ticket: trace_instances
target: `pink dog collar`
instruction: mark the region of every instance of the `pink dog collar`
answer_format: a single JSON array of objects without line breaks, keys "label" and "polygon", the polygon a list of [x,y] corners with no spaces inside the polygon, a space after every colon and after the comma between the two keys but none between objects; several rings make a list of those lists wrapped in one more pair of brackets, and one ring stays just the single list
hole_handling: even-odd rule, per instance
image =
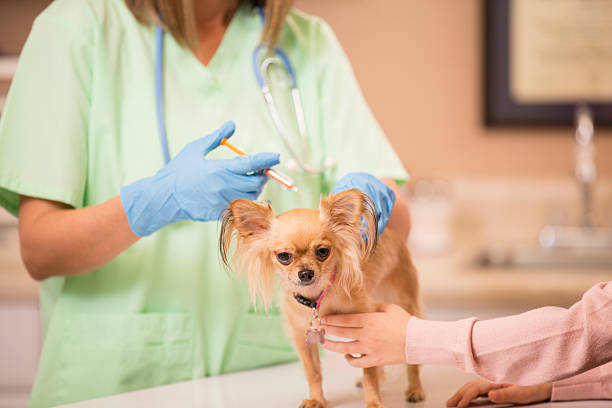
[{"label": "pink dog collar", "polygon": [[315,309],[318,310],[323,299],[326,296],[330,289],[332,284],[333,284],[335,276],[335,269],[332,273],[331,277],[330,282],[325,289],[321,294],[317,300]]}]

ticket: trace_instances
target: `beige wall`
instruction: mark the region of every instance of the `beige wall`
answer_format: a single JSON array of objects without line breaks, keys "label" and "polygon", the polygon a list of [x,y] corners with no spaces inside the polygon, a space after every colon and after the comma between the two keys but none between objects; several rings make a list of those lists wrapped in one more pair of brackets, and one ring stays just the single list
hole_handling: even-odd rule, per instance
[{"label": "beige wall", "polygon": [[[349,56],[366,97],[408,170],[417,176],[441,175],[447,177],[493,176],[513,177],[571,177],[573,162],[573,136],[571,130],[547,129],[491,130],[483,127],[481,119],[482,69],[482,1],[476,0],[297,0],[297,8],[322,17],[331,24]],[[597,132],[597,165],[601,177],[612,177],[612,130]]]},{"label": "beige wall", "polygon": [[[350,58],[367,99],[407,168],[416,176],[440,175],[448,177],[497,176],[510,177],[571,177],[573,162],[573,136],[571,130],[548,129],[492,130],[483,128],[481,119],[482,49],[481,0],[297,0],[297,6],[310,13],[321,16],[332,25]],[[597,132],[597,163],[600,176],[612,178],[612,130]],[[0,0],[0,15],[21,2],[22,9],[30,10],[26,14],[34,14],[49,0],[23,0],[8,2]],[[25,35],[29,24],[22,24],[19,33]],[[0,48],[15,48],[15,44],[5,44],[0,41]]]},{"label": "beige wall", "polygon": [[0,0],[0,55],[11,54],[18,54],[20,51],[30,30],[32,22],[37,15],[49,4],[51,0]]}]

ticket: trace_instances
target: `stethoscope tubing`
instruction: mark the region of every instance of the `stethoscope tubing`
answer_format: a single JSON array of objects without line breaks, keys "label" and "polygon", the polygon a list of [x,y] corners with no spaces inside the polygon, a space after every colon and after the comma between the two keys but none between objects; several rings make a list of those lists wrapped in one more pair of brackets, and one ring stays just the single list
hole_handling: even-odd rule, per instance
[{"label": "stethoscope tubing", "polygon": [[[262,44],[257,46],[253,53],[252,60],[253,69],[258,86],[261,88],[265,87],[267,82],[265,79],[260,68],[260,56],[261,52],[269,50],[266,44]],[[289,59],[286,54],[280,47],[276,46],[273,53],[279,57],[290,78],[292,83],[292,88],[298,88],[296,76]]]},{"label": "stethoscope tubing", "polygon": [[163,155],[164,163],[168,165],[170,158],[166,129],[163,90],[163,53],[164,31],[162,27],[156,24],[155,29],[155,45],[156,49],[155,62],[155,72],[154,76],[155,83],[156,109],[158,132]]}]

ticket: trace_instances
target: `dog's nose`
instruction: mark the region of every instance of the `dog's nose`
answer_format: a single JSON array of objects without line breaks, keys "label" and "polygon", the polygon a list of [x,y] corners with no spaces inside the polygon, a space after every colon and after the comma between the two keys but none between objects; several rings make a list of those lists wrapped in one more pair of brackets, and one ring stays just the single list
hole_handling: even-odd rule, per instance
[{"label": "dog's nose", "polygon": [[312,270],[303,270],[298,272],[298,276],[301,282],[306,283],[311,282],[314,276],[314,271]]}]

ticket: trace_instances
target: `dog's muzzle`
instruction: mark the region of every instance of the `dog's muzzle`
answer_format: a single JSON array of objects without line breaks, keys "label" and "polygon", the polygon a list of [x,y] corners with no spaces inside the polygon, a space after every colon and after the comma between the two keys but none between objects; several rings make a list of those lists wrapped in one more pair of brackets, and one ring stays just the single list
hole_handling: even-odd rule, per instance
[{"label": "dog's muzzle", "polygon": [[312,284],[315,273],[313,270],[309,269],[305,269],[298,272],[298,279],[299,277],[301,283],[304,284]]}]

